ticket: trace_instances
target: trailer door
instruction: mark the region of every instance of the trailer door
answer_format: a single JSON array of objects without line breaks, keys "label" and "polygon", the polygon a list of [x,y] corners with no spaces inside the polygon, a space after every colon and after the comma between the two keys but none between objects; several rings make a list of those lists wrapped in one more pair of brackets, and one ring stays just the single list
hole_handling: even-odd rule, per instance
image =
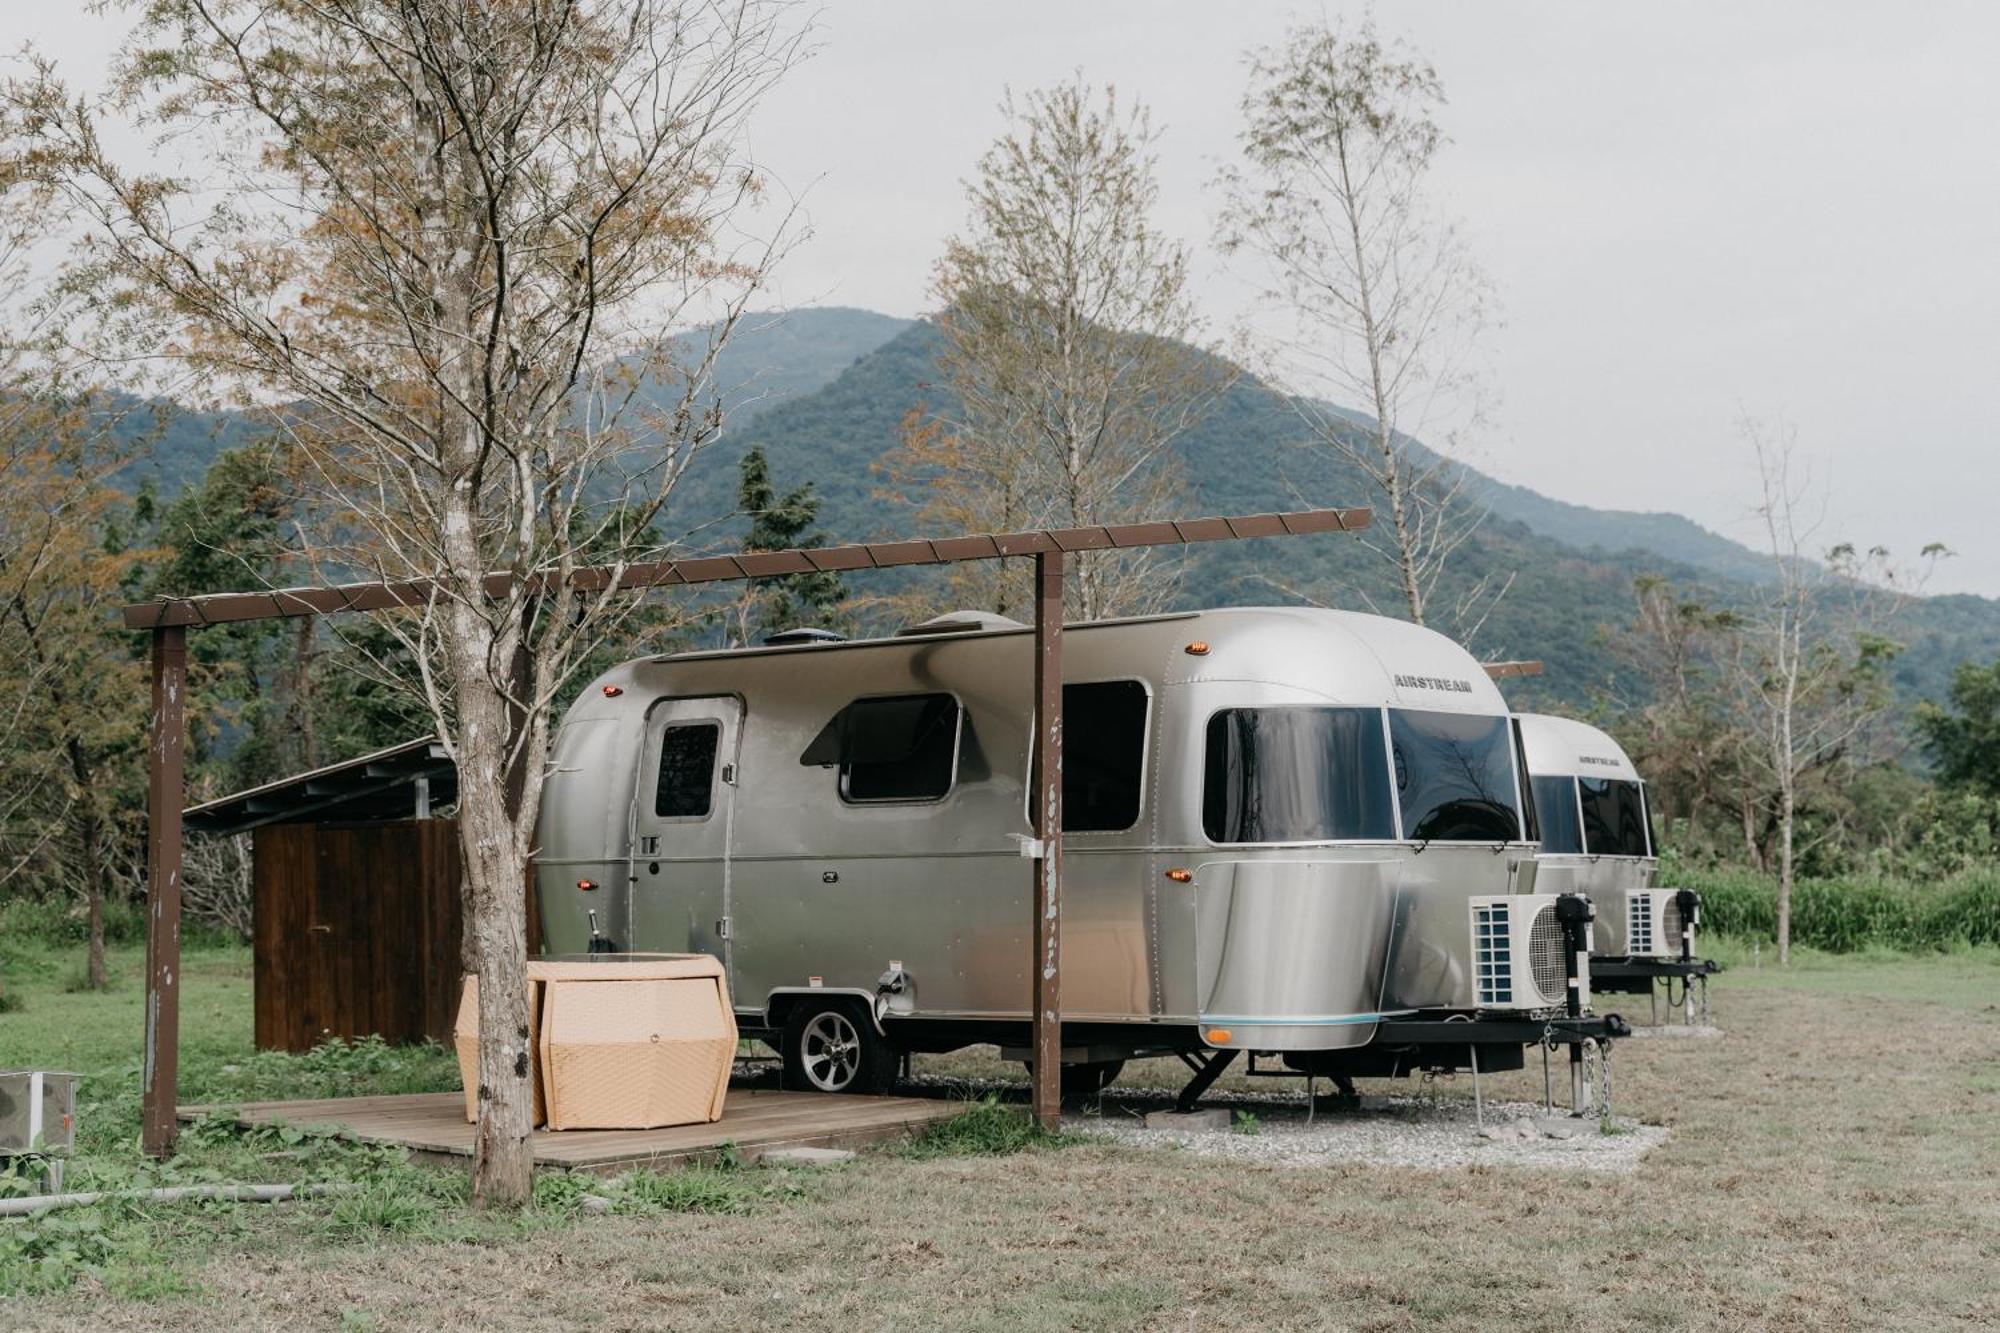
[{"label": "trailer door", "polygon": [[734,697],[712,696],[661,701],[650,710],[633,813],[629,947],[638,951],[699,952],[715,955],[733,975],[729,855],[742,705]]}]

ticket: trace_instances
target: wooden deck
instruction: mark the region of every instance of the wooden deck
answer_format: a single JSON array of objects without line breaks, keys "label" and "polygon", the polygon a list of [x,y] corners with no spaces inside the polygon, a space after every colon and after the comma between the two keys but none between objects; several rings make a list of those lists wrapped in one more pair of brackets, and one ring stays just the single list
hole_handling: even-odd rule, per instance
[{"label": "wooden deck", "polygon": [[[752,1161],[773,1149],[795,1147],[847,1148],[904,1135],[963,1110],[961,1103],[946,1099],[852,1096],[731,1088],[720,1122],[645,1130],[536,1131],[532,1140],[536,1167],[612,1174],[636,1167],[668,1167],[715,1159],[727,1144],[744,1160]],[[465,1118],[463,1093],[455,1092],[256,1103],[239,1106],[239,1124],[284,1123],[299,1127],[330,1127],[358,1140],[401,1146],[428,1160],[467,1163],[472,1153],[473,1127]],[[211,1108],[192,1106],[178,1110],[184,1122]]]}]

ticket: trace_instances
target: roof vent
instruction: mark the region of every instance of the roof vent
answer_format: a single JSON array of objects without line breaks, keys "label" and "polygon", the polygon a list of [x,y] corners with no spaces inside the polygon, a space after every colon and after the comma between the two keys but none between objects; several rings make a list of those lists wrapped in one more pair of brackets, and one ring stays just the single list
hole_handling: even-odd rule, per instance
[{"label": "roof vent", "polygon": [[896,632],[897,637],[908,637],[957,634],[999,630],[1026,629],[1023,623],[995,613],[975,610],[960,610],[943,614],[917,624],[905,627]]},{"label": "roof vent", "polygon": [[791,646],[840,642],[845,641],[845,636],[835,631],[817,627],[794,627],[766,636],[762,641],[765,646]]}]

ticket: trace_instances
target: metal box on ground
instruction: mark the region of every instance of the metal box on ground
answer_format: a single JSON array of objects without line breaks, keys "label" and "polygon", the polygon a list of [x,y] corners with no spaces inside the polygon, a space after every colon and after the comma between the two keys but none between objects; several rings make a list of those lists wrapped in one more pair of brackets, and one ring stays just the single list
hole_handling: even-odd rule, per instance
[{"label": "metal box on ground", "polygon": [[605,961],[536,964],[533,969],[543,985],[539,1045],[550,1129],[644,1129],[719,1120],[737,1045],[737,1032],[722,967],[712,956],[700,954]]},{"label": "metal box on ground", "polygon": [[67,1155],[73,1148],[77,1074],[47,1071],[0,1071],[0,1156]]}]

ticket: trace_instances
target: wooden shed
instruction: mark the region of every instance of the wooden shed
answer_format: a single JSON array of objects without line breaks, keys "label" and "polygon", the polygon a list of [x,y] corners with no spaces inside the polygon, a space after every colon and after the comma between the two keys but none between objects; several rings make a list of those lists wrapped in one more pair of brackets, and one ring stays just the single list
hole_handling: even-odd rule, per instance
[{"label": "wooden shed", "polygon": [[435,739],[424,738],[193,807],[183,816],[190,833],[249,834],[253,837],[253,936],[255,1040],[258,1049],[303,1051],[329,1039],[378,1035],[394,1044],[429,1039],[449,1043],[463,971],[460,854],[455,820],[431,813],[456,801],[455,766]]}]

